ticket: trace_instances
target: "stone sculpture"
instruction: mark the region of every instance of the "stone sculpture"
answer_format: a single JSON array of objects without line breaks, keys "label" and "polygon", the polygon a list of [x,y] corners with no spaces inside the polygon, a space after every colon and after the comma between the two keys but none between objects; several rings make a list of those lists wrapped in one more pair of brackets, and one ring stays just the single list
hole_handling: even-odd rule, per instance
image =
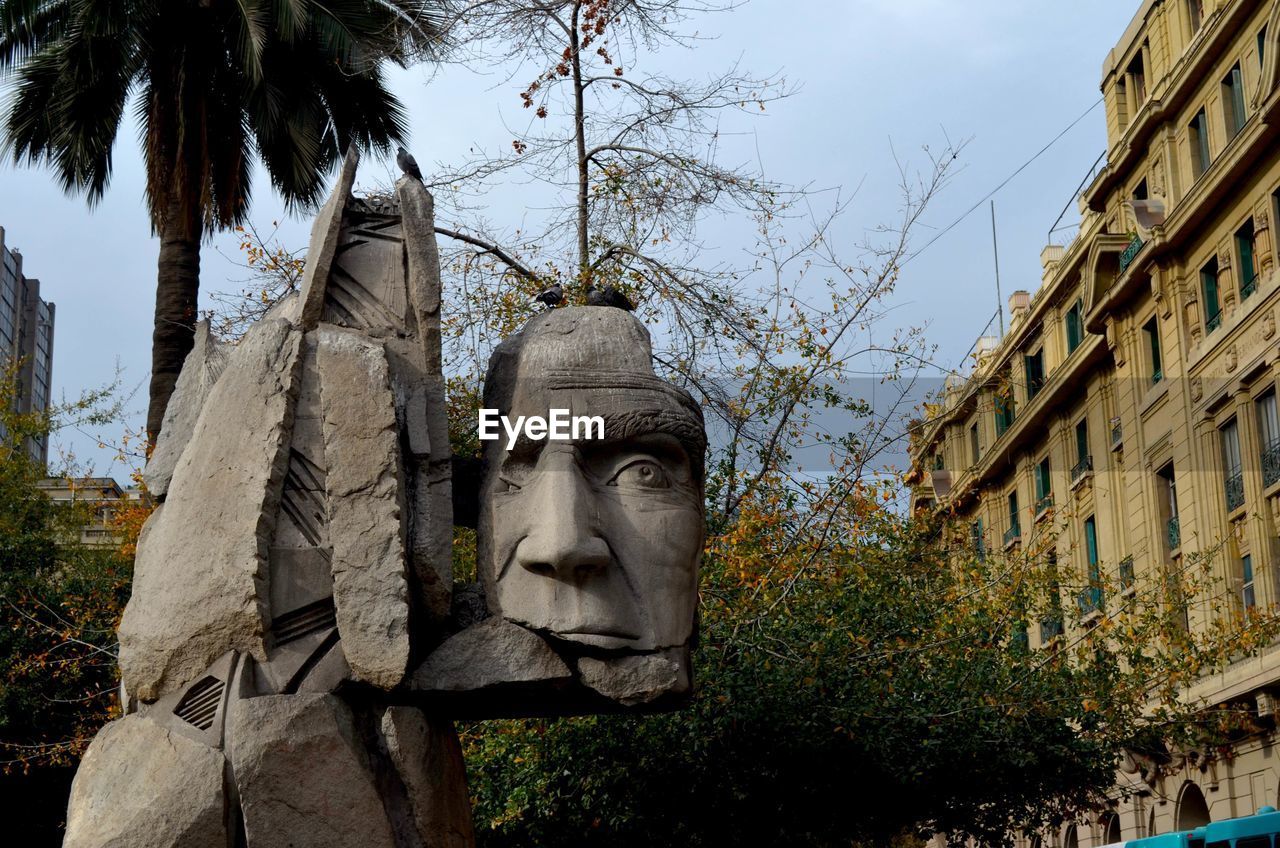
[{"label": "stone sculpture", "polygon": [[425,848],[474,844],[455,718],[663,709],[678,705],[690,692],[698,558],[703,541],[702,483],[705,436],[699,408],[686,394],[654,376],[647,332],[628,312],[610,308],[557,308],[539,315],[493,354],[485,403],[513,416],[564,408],[603,417],[601,440],[489,442],[477,504],[459,503],[458,516],[478,515],[480,585],[455,585],[451,562],[455,499],[441,364],[440,281],[431,196],[419,179],[403,176],[390,198],[352,197],[357,156],[352,151],[314,228],[301,290],[272,310],[234,346],[216,341],[202,325],[178,383],[145,479],[162,502],[142,530],[133,593],[120,627],[123,718],[108,725],[90,745],[73,786],[65,845],[71,848],[178,846],[385,846]]}]

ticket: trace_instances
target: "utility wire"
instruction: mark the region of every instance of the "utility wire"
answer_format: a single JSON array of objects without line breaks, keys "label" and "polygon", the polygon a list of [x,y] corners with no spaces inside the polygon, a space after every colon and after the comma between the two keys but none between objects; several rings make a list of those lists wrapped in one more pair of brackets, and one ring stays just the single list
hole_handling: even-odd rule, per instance
[{"label": "utility wire", "polygon": [[992,190],[981,198],[961,216],[939,232],[919,249],[910,254],[901,262],[899,267],[905,266],[966,219],[1050,149],[1064,136],[1090,114],[1104,101],[1100,98],[1052,139],[1034,155],[1024,163]]}]

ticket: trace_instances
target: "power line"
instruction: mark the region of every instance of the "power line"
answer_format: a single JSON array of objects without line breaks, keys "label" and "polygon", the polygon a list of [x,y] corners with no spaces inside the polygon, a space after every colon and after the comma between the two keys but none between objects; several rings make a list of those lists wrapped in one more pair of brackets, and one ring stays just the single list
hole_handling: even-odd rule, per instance
[{"label": "power line", "polygon": [[962,215],[938,233],[918,250],[912,253],[904,259],[900,266],[904,266],[925,251],[937,241],[957,226],[996,194],[1051,148],[1064,136],[1090,114],[1104,101],[1100,98],[1052,139],[1034,155],[1024,163],[992,190],[980,199]]}]

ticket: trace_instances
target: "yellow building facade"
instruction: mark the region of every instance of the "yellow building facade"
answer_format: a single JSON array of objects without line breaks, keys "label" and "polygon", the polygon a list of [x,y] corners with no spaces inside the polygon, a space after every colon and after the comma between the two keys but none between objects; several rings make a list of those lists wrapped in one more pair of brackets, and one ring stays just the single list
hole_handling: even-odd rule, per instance
[{"label": "yellow building facade", "polygon": [[[1051,556],[1071,579],[1064,583],[1064,603],[1078,603],[1080,624],[1044,616],[1029,627],[1029,644],[1039,647],[1073,626],[1085,626],[1113,597],[1159,583],[1200,557],[1211,559],[1213,593],[1238,609],[1280,603],[1280,434],[1275,390],[1280,378],[1280,278],[1275,231],[1280,210],[1280,0],[1145,0],[1103,65],[1102,87],[1107,117],[1107,151],[1081,189],[1079,234],[1042,252],[1043,277],[1037,291],[1013,294],[1004,339],[981,339],[963,377],[952,377],[934,413],[913,438],[914,507],[956,516],[986,548]],[[1280,805],[1280,732],[1241,741],[1229,756],[1187,751],[1164,763],[1130,762],[1121,779],[1134,792],[1098,815],[1046,838],[1046,848],[1089,848],[1251,813],[1262,804]],[[1194,693],[1216,703],[1249,704],[1264,725],[1275,726],[1280,683],[1280,647],[1201,682]],[[1186,603],[1187,626],[1203,627],[1210,614],[1207,596]]]}]

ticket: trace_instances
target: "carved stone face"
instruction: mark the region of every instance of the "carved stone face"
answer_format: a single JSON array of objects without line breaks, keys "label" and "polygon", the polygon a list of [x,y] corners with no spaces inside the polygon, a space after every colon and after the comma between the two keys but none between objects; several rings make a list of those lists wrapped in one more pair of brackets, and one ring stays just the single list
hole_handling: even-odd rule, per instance
[{"label": "carved stone face", "polygon": [[613,308],[558,309],[540,316],[493,358],[485,400],[508,416],[548,416],[551,409],[569,409],[571,415],[601,415],[605,438],[558,441],[520,439],[509,451],[505,440],[489,443],[481,495],[480,564],[490,607],[505,618],[559,640],[597,649],[643,651],[684,645],[691,636],[696,602],[698,561],[703,542],[702,463],[705,439],[698,410],[688,396],[652,375],[647,332],[630,314]]}]

